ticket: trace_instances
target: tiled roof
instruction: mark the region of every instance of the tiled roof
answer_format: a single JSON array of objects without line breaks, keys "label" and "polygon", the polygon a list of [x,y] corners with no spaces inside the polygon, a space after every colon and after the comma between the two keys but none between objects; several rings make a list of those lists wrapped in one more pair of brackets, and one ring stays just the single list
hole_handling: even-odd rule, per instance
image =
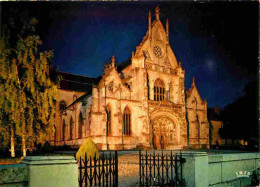
[{"label": "tiled roof", "polygon": [[128,59],[120,64],[117,68],[117,71],[120,72],[121,72],[130,65],[131,65],[131,58]]},{"label": "tiled roof", "polygon": [[68,90],[73,91],[85,92],[89,93],[92,92],[92,86],[97,84],[99,82],[100,78],[101,77],[96,78],[92,78],[84,76],[77,75],[69,73],[63,72],[58,72],[58,75],[61,76],[60,87],[60,89]]}]

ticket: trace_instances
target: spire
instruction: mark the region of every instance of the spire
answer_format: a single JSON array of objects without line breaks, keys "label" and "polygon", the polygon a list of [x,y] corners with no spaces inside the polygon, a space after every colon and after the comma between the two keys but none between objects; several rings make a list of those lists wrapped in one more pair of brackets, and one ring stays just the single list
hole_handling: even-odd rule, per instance
[{"label": "spire", "polygon": [[110,60],[111,60],[111,63],[112,67],[115,67],[115,56],[113,55]]},{"label": "spire", "polygon": [[151,11],[149,11],[148,18],[148,32],[150,38],[151,36]]},{"label": "spire", "polygon": [[166,33],[167,39],[169,42],[169,24],[168,19],[167,17],[166,24]]},{"label": "spire", "polygon": [[159,20],[160,10],[161,9],[157,6],[155,10],[155,14],[156,20]]},{"label": "spire", "polygon": [[193,77],[192,80],[192,86],[195,86],[195,77]]}]

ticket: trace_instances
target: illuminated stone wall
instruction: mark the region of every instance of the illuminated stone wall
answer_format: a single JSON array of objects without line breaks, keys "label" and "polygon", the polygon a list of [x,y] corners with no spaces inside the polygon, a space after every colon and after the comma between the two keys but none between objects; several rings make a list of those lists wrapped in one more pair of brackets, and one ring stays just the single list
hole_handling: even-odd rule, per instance
[{"label": "illuminated stone wall", "polygon": [[200,96],[195,84],[195,79],[193,78],[192,84],[190,89],[186,92],[187,98],[186,100],[187,104],[187,114],[189,129],[189,143],[191,147],[196,148],[209,148],[209,124],[207,118],[207,104],[206,100],[203,101]]},{"label": "illuminated stone wall", "polygon": [[223,123],[222,121],[218,121],[212,120],[210,121],[212,125],[212,145],[217,145],[216,141],[217,143],[218,141],[218,145],[222,145],[225,144],[225,140],[223,138],[222,140],[219,134],[219,129],[223,127]]}]

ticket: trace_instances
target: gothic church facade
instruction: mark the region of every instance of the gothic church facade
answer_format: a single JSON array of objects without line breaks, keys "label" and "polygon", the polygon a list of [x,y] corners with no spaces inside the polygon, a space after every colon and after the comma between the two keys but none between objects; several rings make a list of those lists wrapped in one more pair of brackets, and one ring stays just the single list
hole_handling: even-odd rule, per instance
[{"label": "gothic church facade", "polygon": [[142,148],[167,149],[181,149],[189,147],[198,148],[209,148],[209,124],[207,118],[207,102],[201,98],[195,84],[195,79],[193,79],[190,89],[186,91],[184,86],[185,76],[185,72],[180,63],[176,58],[169,42],[169,27],[167,19],[165,29],[160,19],[160,14],[158,6],[155,11],[155,18],[152,22],[151,12],[149,12],[148,19],[148,30],[141,43],[132,54],[131,60],[116,67],[115,58],[113,55],[110,62],[104,65],[104,71],[103,75],[97,78],[91,78],[64,73],[60,72],[63,78],[59,92],[59,103],[57,103],[56,125],[54,134],[49,136],[51,144],[58,146],[67,145],[73,147],[80,147],[89,136],[96,143],[99,149],[106,150],[116,150]]}]

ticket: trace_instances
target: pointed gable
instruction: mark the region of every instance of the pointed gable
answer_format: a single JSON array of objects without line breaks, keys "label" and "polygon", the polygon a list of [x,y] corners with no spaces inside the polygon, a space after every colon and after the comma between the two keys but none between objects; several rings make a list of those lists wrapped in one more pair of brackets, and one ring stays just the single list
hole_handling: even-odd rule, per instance
[{"label": "pointed gable", "polygon": [[186,91],[187,101],[188,105],[193,102],[194,98],[196,98],[198,102],[198,104],[204,105],[206,102],[207,101],[203,101],[195,84],[195,79],[193,76],[192,84],[190,89]]},{"label": "pointed gable", "polygon": [[[112,91],[112,92],[117,91],[119,84],[123,92],[130,93],[130,89],[126,86],[125,81],[122,80],[119,73],[118,72],[115,66],[115,58],[113,55],[111,58],[111,62],[106,64],[104,68],[104,74],[98,84],[98,87],[101,88],[105,85],[109,88],[108,89]],[[115,87],[116,89],[111,88],[111,87]]]},{"label": "pointed gable", "polygon": [[149,53],[149,60],[152,60],[154,64],[157,64],[163,66],[170,67],[174,69],[178,67],[177,59],[176,58],[169,44],[169,42],[168,19],[166,25],[166,31],[160,19],[159,14],[160,16],[160,11],[158,7],[157,7],[155,11],[155,15],[156,19],[151,23],[151,13],[149,12],[148,22],[149,22],[148,26],[148,30],[146,34],[140,44],[136,48],[136,50],[133,56],[137,58],[143,57],[142,56],[146,59]]}]

